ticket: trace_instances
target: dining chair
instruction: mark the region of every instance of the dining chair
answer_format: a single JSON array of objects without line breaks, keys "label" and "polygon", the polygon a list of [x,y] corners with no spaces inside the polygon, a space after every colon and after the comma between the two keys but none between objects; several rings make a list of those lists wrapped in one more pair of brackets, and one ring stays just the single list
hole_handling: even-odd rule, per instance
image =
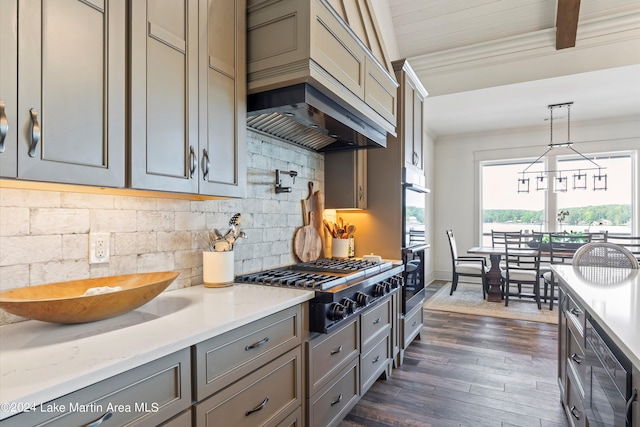
[{"label": "dining chair", "polygon": [[488,287],[488,281],[486,275],[490,269],[486,264],[486,258],[479,256],[459,256],[457,252],[457,247],[455,237],[452,230],[445,230],[449,241],[452,261],[452,281],[450,295],[457,289],[458,280],[460,276],[481,278],[481,282],[483,297],[485,300]]},{"label": "dining chair", "polygon": [[575,266],[589,266],[612,267],[638,269],[638,261],[632,252],[623,246],[608,242],[591,242],[579,248],[574,255],[572,264]]},{"label": "dining chair", "polygon": [[[525,243],[523,241],[523,234],[522,230],[516,231],[499,231],[491,230],[492,242],[492,247],[497,248],[504,248],[506,244],[511,248],[518,248],[522,247]],[[503,269],[506,267],[504,260],[501,260],[500,264],[500,268]]]},{"label": "dining chair", "polygon": [[[559,264],[571,264],[574,256],[579,247],[575,244],[580,242],[566,242],[567,235],[560,233],[549,233],[549,261],[550,265]],[[546,304],[548,297],[548,291],[550,288],[549,303],[549,310],[553,310],[555,295],[554,296],[555,287],[558,282],[553,271],[549,270],[542,273],[544,284],[543,300]],[[590,235],[581,235],[582,244],[588,243],[592,236]]]},{"label": "dining chair", "polygon": [[[530,297],[534,299],[539,309],[541,309],[540,288],[540,248],[523,248],[513,249],[505,244],[505,254],[506,268],[501,272],[503,284],[503,295],[505,302],[505,306],[508,306],[510,297],[515,296],[521,298],[526,297]],[[511,286],[514,282],[518,287],[518,292],[511,294]],[[523,287],[527,288],[531,287],[531,292],[523,292]]]},{"label": "dining chair", "polygon": [[608,239],[608,232],[606,231],[602,231],[598,232],[587,232],[582,235],[589,236],[589,241],[592,242],[606,242]]},{"label": "dining chair", "polygon": [[607,234],[607,242],[616,244],[624,247],[630,251],[634,255],[636,259],[640,259],[640,236],[635,236],[615,234]]}]

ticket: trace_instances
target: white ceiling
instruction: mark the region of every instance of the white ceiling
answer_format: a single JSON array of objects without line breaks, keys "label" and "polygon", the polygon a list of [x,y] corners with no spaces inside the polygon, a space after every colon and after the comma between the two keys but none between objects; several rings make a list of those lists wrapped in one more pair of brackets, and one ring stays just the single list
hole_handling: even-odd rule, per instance
[{"label": "white ceiling", "polygon": [[[640,48],[640,0],[581,0],[576,48],[555,51],[555,24],[556,0],[388,0],[392,27],[396,37],[398,58],[409,58],[426,88],[431,94],[426,101],[426,118],[430,132],[436,136],[488,131],[544,125],[549,117],[547,105],[573,101],[571,121],[595,120],[634,116],[640,121]],[[455,77],[460,81],[450,83]]]}]

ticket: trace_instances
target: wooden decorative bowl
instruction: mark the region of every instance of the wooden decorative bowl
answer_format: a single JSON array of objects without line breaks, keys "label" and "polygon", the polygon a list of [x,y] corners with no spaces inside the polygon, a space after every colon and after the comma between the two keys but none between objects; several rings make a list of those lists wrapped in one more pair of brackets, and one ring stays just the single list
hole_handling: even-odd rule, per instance
[{"label": "wooden decorative bowl", "polygon": [[[80,323],[96,321],[123,314],[143,305],[157,296],[171,284],[179,274],[178,272],[156,272],[114,276],[56,283],[19,288],[0,292],[0,308],[16,315],[31,319],[57,323]],[[118,287],[123,289],[91,295],[84,295],[89,288],[98,288],[107,286],[111,288]]]}]

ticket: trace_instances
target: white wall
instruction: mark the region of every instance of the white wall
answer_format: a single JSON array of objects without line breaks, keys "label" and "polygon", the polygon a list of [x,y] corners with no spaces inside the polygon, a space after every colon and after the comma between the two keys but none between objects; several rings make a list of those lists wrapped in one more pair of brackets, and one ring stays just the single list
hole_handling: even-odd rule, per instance
[{"label": "white wall", "polygon": [[[467,248],[478,245],[480,232],[478,195],[479,181],[478,162],[485,160],[535,158],[545,151],[549,142],[549,127],[515,129],[510,131],[450,136],[438,138],[434,145],[434,175],[432,187],[434,220],[432,250],[434,255],[433,264],[433,274],[436,279],[451,280],[451,261],[449,248],[445,233],[446,228],[454,230],[460,254],[464,254]],[[640,150],[640,129],[638,117],[598,123],[572,122],[571,134],[575,149],[583,153],[592,153],[608,151]],[[633,182],[629,183],[635,194],[635,213],[634,222],[637,226],[639,220],[638,209],[640,178],[636,175]]]}]

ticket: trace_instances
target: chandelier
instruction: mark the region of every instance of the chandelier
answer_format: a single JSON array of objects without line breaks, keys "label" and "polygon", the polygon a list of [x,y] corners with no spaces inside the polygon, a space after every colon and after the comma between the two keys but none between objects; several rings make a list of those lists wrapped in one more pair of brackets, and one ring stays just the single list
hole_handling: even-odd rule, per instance
[{"label": "chandelier", "polygon": [[[569,176],[567,174],[572,172],[572,177],[573,189],[587,189],[587,176],[586,171],[597,170],[598,172],[593,174],[593,190],[607,190],[607,175],[602,173],[602,170],[607,168],[599,165],[593,160],[588,158],[572,147],[573,144],[570,138],[570,109],[573,102],[547,105],[550,111],[550,142],[546,151],[523,170],[518,179],[518,193],[528,193],[530,186],[530,178],[526,177],[529,173],[535,175],[536,190],[547,190],[549,174],[555,174],[553,181],[553,192],[566,192],[568,188]],[[533,165],[537,163],[552,150],[559,147],[563,147],[567,148],[582,158],[590,162],[593,166],[584,168],[572,169],[565,169],[534,171],[529,170]],[[567,141],[562,143],[553,143],[553,110],[557,108],[563,108],[567,107]]]}]

